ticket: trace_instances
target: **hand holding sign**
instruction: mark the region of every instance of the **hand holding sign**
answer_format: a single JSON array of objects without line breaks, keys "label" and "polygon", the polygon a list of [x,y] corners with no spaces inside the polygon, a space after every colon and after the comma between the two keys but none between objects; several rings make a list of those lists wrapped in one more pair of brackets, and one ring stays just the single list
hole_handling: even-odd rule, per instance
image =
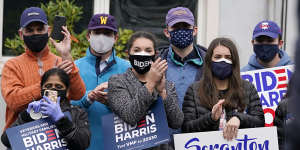
[{"label": "hand holding sign", "polygon": [[212,116],[211,116],[213,120],[217,121],[218,120],[219,120],[222,114],[223,108],[222,106],[225,101],[224,99],[220,100],[219,101],[219,102],[213,106],[212,111]]},{"label": "hand holding sign", "polygon": [[238,118],[235,116],[233,117],[227,122],[223,131],[223,137],[227,140],[229,141],[237,137],[238,129],[240,125],[240,122],[239,118]]}]

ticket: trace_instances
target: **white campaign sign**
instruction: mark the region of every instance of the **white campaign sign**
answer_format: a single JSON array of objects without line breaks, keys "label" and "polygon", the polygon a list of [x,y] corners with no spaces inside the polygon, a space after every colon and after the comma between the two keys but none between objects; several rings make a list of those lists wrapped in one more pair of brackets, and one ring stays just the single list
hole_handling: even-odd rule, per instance
[{"label": "white campaign sign", "polygon": [[293,65],[288,65],[290,66],[284,66],[257,70],[245,72],[241,72],[241,75],[242,79],[247,80],[253,84],[256,88],[264,111],[265,117],[265,126],[273,126],[273,122],[275,115],[275,111],[277,107],[279,102],[283,99],[284,95],[286,94],[288,81],[289,81],[292,75],[293,69]]},{"label": "white campaign sign", "polygon": [[175,150],[278,150],[278,146],[277,133],[276,127],[263,127],[261,128],[238,129],[238,137],[232,140],[233,141],[228,141],[223,138],[223,131],[200,132],[195,133],[177,134],[174,135]]}]

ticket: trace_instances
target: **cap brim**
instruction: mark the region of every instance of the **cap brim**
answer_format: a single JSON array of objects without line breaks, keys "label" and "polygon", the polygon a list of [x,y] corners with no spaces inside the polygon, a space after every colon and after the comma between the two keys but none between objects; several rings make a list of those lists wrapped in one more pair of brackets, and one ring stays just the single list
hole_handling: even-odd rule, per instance
[{"label": "cap brim", "polygon": [[259,36],[263,36],[261,35],[267,36],[273,38],[273,39],[278,38],[279,34],[274,33],[270,32],[262,32],[255,34],[253,37],[253,39],[257,38]]},{"label": "cap brim", "polygon": [[176,23],[183,22],[187,23],[192,26],[194,26],[194,22],[190,20],[184,19],[175,19],[175,20],[170,22],[169,24],[168,22],[168,26],[170,26],[170,27],[176,24]]},{"label": "cap brim", "polygon": [[117,29],[111,28],[113,27],[103,26],[97,26],[93,27],[88,27],[88,30],[101,29],[101,28],[104,29],[108,29],[112,30],[116,32],[118,32]]},{"label": "cap brim", "polygon": [[33,22],[41,22],[45,24],[49,24],[48,23],[41,19],[34,19],[30,20],[24,23],[22,27],[26,27],[28,25]]}]

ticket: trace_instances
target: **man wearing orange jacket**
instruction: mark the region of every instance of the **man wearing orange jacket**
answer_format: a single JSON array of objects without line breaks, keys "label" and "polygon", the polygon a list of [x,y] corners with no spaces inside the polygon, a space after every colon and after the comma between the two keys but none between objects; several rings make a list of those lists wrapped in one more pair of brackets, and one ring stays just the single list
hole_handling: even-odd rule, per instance
[{"label": "man wearing orange jacket", "polygon": [[17,118],[18,114],[26,108],[29,103],[35,100],[39,100],[41,97],[40,83],[42,74],[51,68],[56,67],[61,68],[67,72],[70,78],[70,91],[69,98],[73,100],[79,100],[85,93],[85,86],[79,74],[79,71],[73,62],[70,52],[71,46],[70,34],[66,27],[63,28],[64,39],[58,43],[50,38],[50,40],[53,44],[61,57],[57,56],[50,52],[48,45],[47,45],[50,33],[46,14],[43,10],[37,7],[31,7],[24,10],[21,16],[19,34],[20,38],[25,42],[25,53],[21,54],[21,55],[11,59],[6,62],[2,71],[1,88],[2,95],[6,103],[6,122],[5,129],[9,127]]}]

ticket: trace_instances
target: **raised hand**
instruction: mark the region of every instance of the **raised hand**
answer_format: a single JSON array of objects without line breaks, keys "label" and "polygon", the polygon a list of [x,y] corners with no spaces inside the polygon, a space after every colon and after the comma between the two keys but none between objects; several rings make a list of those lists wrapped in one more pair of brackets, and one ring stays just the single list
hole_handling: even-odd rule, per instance
[{"label": "raised hand", "polygon": [[166,86],[166,81],[165,74],[164,73],[159,83],[158,85],[157,83],[156,89],[159,93],[163,100],[165,100],[167,96],[166,89],[165,84]]},{"label": "raised hand", "polygon": [[223,108],[222,106],[225,101],[224,99],[220,100],[219,101],[219,102],[213,106],[212,111],[212,116],[211,116],[213,120],[217,121],[218,120],[219,120],[222,114]]},{"label": "raised hand", "polygon": [[57,67],[64,70],[67,74],[71,73],[73,69],[74,65],[73,67],[73,62],[69,60],[65,60],[61,62]]},{"label": "raised hand", "polygon": [[[167,64],[166,60],[161,60],[163,59],[159,58],[154,62],[152,64],[150,70],[146,75],[146,79],[147,83],[146,85],[151,92],[152,94],[153,88],[157,87],[160,83],[162,79],[162,78],[165,73],[167,69]],[[160,85],[157,90],[163,90],[161,89],[165,86]]]},{"label": "raised hand", "polygon": [[42,114],[51,118],[52,121],[56,122],[60,120],[60,119],[64,117],[64,115],[60,107],[60,97],[57,98],[57,102],[56,103],[50,100],[48,97],[44,96],[43,97],[44,101],[41,102],[41,107],[40,109]]},{"label": "raised hand", "polygon": [[63,28],[62,34],[64,34],[64,39],[62,41],[58,42],[57,42],[51,38],[50,39],[51,43],[54,45],[58,53],[59,53],[63,60],[68,60],[72,61],[72,57],[70,52],[71,48],[71,45],[70,32],[68,31],[66,26],[62,26],[62,30]]}]

